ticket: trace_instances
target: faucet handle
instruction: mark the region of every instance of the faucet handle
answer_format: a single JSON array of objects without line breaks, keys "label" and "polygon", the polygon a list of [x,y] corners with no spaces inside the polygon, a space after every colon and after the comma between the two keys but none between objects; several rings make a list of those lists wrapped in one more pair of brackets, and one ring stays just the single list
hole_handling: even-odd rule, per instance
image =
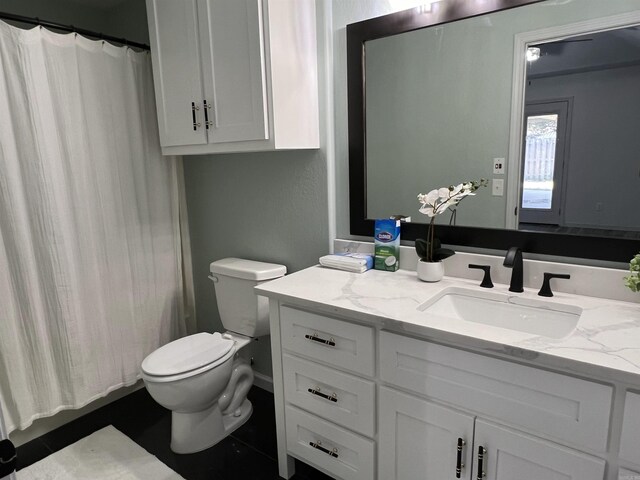
[{"label": "faucet handle", "polygon": [[484,276],[480,286],[486,288],[493,288],[494,286],[491,279],[490,272],[491,266],[487,265],[469,264],[467,268],[474,269],[480,269],[484,271]]},{"label": "faucet handle", "polygon": [[566,279],[570,279],[570,274],[558,274],[546,272],[545,271],[544,276],[543,284],[538,294],[540,296],[549,297],[553,297],[553,293],[550,287],[550,280],[553,278]]}]

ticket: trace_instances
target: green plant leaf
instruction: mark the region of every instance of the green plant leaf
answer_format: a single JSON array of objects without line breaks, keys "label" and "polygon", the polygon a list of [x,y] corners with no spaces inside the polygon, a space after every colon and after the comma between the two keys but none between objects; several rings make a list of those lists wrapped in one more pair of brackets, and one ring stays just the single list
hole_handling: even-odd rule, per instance
[{"label": "green plant leaf", "polygon": [[439,261],[447,258],[451,256],[455,255],[456,252],[450,249],[444,248],[436,248],[438,249],[434,249],[433,258],[434,256],[433,261]]},{"label": "green plant leaf", "polygon": [[416,252],[420,259],[426,261],[426,260],[428,256],[428,244],[427,240],[423,239],[417,239],[415,242],[415,246]]}]

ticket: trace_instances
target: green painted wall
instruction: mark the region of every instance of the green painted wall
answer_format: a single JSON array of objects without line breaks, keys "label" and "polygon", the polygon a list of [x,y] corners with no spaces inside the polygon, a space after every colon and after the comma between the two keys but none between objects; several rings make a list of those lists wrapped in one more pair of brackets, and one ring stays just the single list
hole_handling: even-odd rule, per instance
[{"label": "green painted wall", "polygon": [[148,30],[146,16],[145,0],[128,0],[110,8],[96,8],[97,2],[93,2],[92,6],[66,0],[0,0],[0,11],[26,16],[37,17],[46,20],[104,33],[112,36],[123,37],[133,41],[148,43]]},{"label": "green painted wall", "polygon": [[[185,181],[190,227],[198,327],[199,331],[224,331],[219,316],[212,282],[208,279],[210,262],[227,257],[237,257],[286,265],[289,273],[317,264],[318,257],[328,252],[326,174],[325,156],[322,150],[279,152],[197,156],[184,158]],[[268,337],[252,343],[252,354],[255,360],[254,370],[271,376],[270,347]]]}]

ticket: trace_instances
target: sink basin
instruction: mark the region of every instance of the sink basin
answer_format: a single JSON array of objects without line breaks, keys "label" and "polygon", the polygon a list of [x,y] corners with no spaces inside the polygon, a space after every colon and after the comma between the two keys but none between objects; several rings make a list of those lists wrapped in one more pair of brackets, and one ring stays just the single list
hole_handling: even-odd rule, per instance
[{"label": "sink basin", "polygon": [[582,311],[580,307],[572,305],[540,300],[493,292],[483,292],[461,288],[451,287],[444,290],[434,298],[418,306],[418,310],[430,315],[483,324],[521,332],[553,338],[563,338],[572,333],[576,327]]}]

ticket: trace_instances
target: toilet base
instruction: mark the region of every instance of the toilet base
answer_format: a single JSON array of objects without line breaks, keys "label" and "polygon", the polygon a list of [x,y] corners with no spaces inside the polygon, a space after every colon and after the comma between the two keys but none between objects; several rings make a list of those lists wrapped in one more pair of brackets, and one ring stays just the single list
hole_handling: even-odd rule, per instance
[{"label": "toilet base", "polygon": [[246,398],[235,412],[226,415],[222,414],[217,402],[210,408],[201,412],[187,413],[172,412],[171,439],[170,447],[173,452],[179,454],[195,453],[212,447],[245,423],[252,414],[252,403]]}]

